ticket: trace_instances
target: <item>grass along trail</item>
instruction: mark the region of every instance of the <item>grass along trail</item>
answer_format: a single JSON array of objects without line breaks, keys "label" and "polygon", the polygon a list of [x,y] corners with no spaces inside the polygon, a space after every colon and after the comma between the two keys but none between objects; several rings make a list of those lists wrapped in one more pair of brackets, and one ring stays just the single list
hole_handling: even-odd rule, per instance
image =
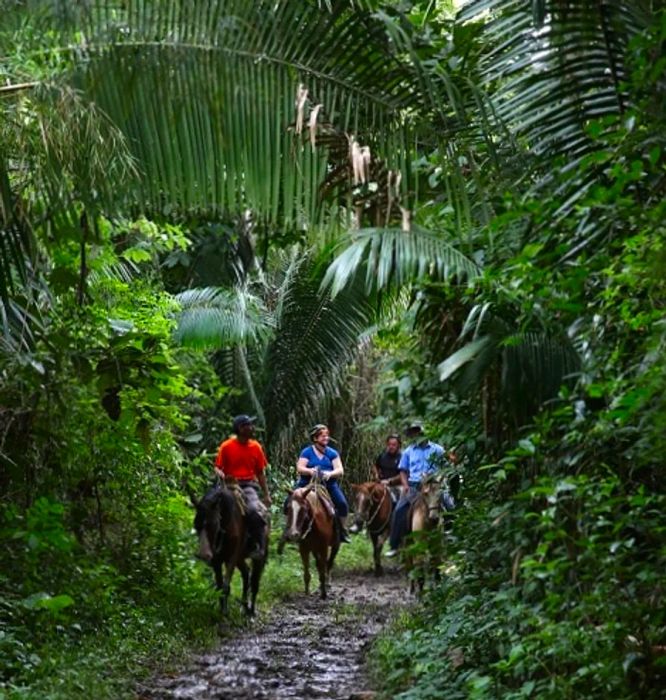
[{"label": "grass along trail", "polygon": [[266,571],[265,595],[259,594],[259,617],[245,626],[228,628],[216,648],[193,658],[184,670],[158,679],[140,689],[137,696],[141,700],[225,698],[253,699],[258,698],[367,698],[373,695],[367,675],[366,656],[370,644],[390,619],[409,603],[406,578],[393,567],[378,579],[370,573],[371,553],[364,535],[354,538],[354,544],[343,547],[333,572],[331,589],[327,601],[320,600],[315,576],[310,596],[304,595],[300,562],[293,548],[289,548],[282,561],[273,556]]}]

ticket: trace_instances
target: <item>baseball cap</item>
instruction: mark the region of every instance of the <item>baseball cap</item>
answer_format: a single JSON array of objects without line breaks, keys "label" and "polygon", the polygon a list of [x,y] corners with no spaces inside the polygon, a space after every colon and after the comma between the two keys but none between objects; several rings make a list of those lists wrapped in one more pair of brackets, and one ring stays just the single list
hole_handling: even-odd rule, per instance
[{"label": "baseball cap", "polygon": [[250,416],[246,414],[242,414],[235,417],[232,424],[232,432],[237,433],[243,425],[252,424],[256,421],[256,416]]}]

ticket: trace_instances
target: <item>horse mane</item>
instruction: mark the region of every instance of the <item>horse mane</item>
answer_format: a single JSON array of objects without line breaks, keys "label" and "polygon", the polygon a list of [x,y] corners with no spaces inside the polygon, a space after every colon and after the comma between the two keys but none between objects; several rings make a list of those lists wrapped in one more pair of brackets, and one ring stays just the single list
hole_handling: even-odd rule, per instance
[{"label": "horse mane", "polygon": [[227,527],[234,513],[234,507],[237,507],[235,496],[228,490],[215,485],[205,494],[198,507],[195,519],[195,529],[200,530],[204,527],[204,523],[210,518],[218,518],[220,526],[223,528]]}]

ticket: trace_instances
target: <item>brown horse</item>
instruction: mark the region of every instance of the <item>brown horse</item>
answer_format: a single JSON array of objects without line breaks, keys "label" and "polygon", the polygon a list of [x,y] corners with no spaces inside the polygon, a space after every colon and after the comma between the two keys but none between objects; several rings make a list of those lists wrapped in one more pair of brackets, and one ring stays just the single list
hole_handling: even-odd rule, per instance
[{"label": "brown horse", "polygon": [[[257,595],[260,581],[267,557],[267,547],[261,558],[252,560],[251,570],[246,561],[247,535],[244,500],[241,490],[233,479],[210,490],[200,502],[195,502],[196,512],[194,526],[198,536],[200,545],[199,557],[205,561],[213,568],[217,590],[221,591],[220,606],[222,613],[226,615],[228,611],[228,601],[232,576],[235,568],[240,571],[242,578],[242,602],[247,615],[254,615]],[[266,524],[266,542],[268,542],[268,524]],[[248,594],[251,588],[251,597],[248,605]]]},{"label": "brown horse", "polygon": [[298,544],[303,567],[305,591],[309,595],[310,580],[309,559],[311,552],[314,557],[318,572],[321,598],[325,599],[327,594],[328,578],[340,545],[339,535],[336,530],[334,508],[324,488],[317,485],[310,485],[294,490],[291,494],[287,505],[286,516],[286,540]]},{"label": "brown horse", "polygon": [[352,489],[355,495],[355,526],[359,530],[365,525],[373,546],[374,574],[379,577],[383,572],[381,564],[381,550],[389,534],[393,507],[389,487],[379,481],[371,481],[360,484],[352,484]]},{"label": "brown horse", "polygon": [[408,515],[408,528],[416,542],[421,542],[426,549],[424,557],[408,553],[405,559],[406,570],[410,572],[418,566],[419,574],[410,575],[410,592],[414,593],[417,587],[420,593],[425,585],[425,570],[435,568],[435,576],[438,576],[440,563],[443,555],[440,535],[437,531],[443,506],[442,501],[443,486],[441,478],[430,475],[423,479],[420,492],[411,505]]}]

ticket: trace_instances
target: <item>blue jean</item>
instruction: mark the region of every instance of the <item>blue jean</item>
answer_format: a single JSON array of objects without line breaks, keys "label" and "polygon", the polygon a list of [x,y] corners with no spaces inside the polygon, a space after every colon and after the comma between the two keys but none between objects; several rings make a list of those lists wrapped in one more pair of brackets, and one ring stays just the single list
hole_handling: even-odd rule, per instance
[{"label": "blue jean", "polygon": [[[337,480],[334,479],[322,482],[332,499],[337,515],[343,518],[347,516],[349,511],[349,507],[345,496]],[[296,484],[296,488],[301,488],[308,485],[310,482],[310,478],[306,476],[301,476]]]},{"label": "blue jean", "polygon": [[394,550],[398,548],[407,531],[408,524],[407,521],[407,516],[411,505],[418,492],[418,485],[410,485],[409,491],[406,496],[402,496],[399,501],[394,510],[391,523],[391,529],[389,538],[390,548]]}]

